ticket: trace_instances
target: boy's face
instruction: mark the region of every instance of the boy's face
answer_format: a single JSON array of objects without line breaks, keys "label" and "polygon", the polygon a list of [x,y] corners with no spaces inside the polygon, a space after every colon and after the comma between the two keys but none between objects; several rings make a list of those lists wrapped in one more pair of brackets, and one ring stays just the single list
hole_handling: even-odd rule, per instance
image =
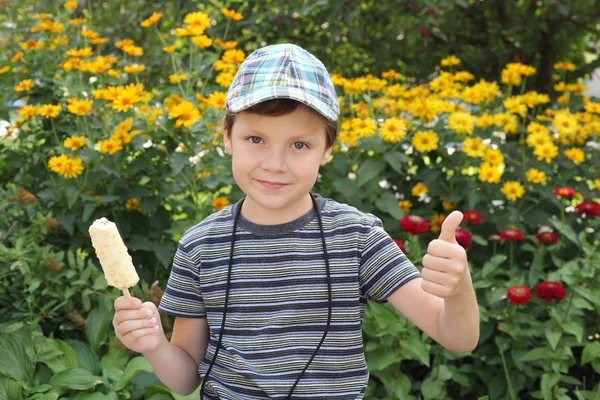
[{"label": "boy's face", "polygon": [[317,178],[319,167],[327,163],[331,150],[326,144],[325,121],[304,107],[299,107],[291,113],[281,116],[264,116],[240,112],[237,116],[231,132],[224,131],[224,143],[226,152],[232,156],[232,167],[235,180],[255,208],[278,213],[292,210],[314,186]]}]

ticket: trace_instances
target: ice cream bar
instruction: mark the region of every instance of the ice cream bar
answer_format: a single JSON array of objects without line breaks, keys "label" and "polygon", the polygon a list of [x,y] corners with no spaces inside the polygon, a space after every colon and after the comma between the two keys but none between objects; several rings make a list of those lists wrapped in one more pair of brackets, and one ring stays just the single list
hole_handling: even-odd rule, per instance
[{"label": "ice cream bar", "polygon": [[125,296],[129,296],[128,288],[134,286],[138,283],[139,279],[131,258],[115,224],[104,217],[95,220],[89,229],[93,247],[104,271],[105,277],[109,285],[121,289]]}]

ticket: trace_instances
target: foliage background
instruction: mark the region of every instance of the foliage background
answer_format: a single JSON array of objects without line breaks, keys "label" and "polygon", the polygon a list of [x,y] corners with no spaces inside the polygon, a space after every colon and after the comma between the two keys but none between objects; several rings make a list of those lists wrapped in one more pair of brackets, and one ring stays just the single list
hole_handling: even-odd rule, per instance
[{"label": "foliage background", "polygon": [[[468,226],[474,244],[468,254],[481,308],[482,332],[479,348],[469,356],[445,351],[387,306],[369,304],[364,322],[365,346],[371,377],[367,398],[456,398],[488,395],[492,398],[597,398],[600,367],[598,255],[598,219],[581,218],[574,208],[584,200],[598,201],[598,112],[588,111],[579,87],[556,90],[556,82],[575,84],[599,63],[583,56],[598,40],[597,2],[373,2],[335,1],[303,2],[80,2],[74,11],[66,11],[61,2],[20,2],[2,15],[2,41],[10,50],[0,56],[1,65],[13,68],[0,76],[3,117],[13,123],[0,153],[1,188],[0,287],[0,394],[12,398],[178,398],[159,383],[146,362],[119,345],[110,326],[113,299],[120,293],[107,287],[92,251],[87,230],[92,220],[105,215],[115,219],[143,280],[134,290],[137,296],[159,302],[177,241],[183,231],[229,201],[237,201],[242,194],[233,184],[227,157],[222,157],[218,124],[223,112],[217,101],[207,101],[211,93],[223,92],[212,64],[225,54],[217,45],[203,51],[189,45],[189,39],[161,35],[181,26],[185,15],[200,8],[216,20],[206,31],[211,38],[235,39],[246,53],[269,42],[294,41],[318,55],[332,71],[348,78],[369,74],[379,76],[393,67],[404,75],[383,83],[374,78],[337,81],[344,112],[339,143],[333,160],[324,168],[316,191],[380,216],[391,236],[404,241],[410,259],[418,265],[426,243],[437,236],[434,227],[451,207],[482,212],[485,224]],[[31,35],[31,14],[50,11],[66,22],[73,17],[88,17],[88,27],[111,40],[100,52],[117,56],[117,70],[139,60],[115,47],[115,42],[129,37],[144,49],[145,71],[90,80],[91,74],[57,68],[68,48],[81,48],[88,42],[75,30],[69,30],[70,44],[57,51],[27,51],[22,65],[9,61]],[[476,127],[473,136],[496,145],[505,159],[497,167],[503,182],[481,182],[481,158],[460,150],[468,137],[449,122],[451,113],[465,111],[484,120],[485,112],[496,116],[490,125]],[[527,143],[529,123],[538,122],[555,131],[552,110],[565,109],[574,132],[553,138],[561,153],[549,162],[538,160]],[[138,101],[138,109],[120,113],[91,94],[93,89],[140,81],[153,101]],[[548,304],[536,297],[522,307],[506,301],[508,287],[525,284],[533,288],[544,280],[561,281],[568,291],[564,302]],[[481,104],[465,102],[458,94],[472,84],[441,73],[465,71],[498,83],[501,95]],[[99,150],[99,139],[107,140],[125,117],[133,118],[131,143],[112,155]],[[79,156],[85,169],[76,179],[67,179],[48,169],[48,160],[61,154]],[[21,104],[62,104],[57,118],[33,117],[21,126],[13,125]],[[526,108],[525,116],[511,110],[503,101],[532,89],[551,94],[550,101]],[[506,63],[519,61],[536,66],[537,72],[521,84],[499,82]],[[203,112],[192,128],[177,128],[172,106],[187,100]],[[397,223],[406,213],[429,220],[431,231],[419,236],[408,235]],[[423,153],[411,146],[416,131],[434,130],[440,147]],[[68,112],[68,98],[94,98],[94,109],[84,116]],[[495,243],[489,236],[514,227],[525,233],[525,242]],[[560,242],[552,247],[541,246],[534,236],[543,226],[559,234]],[[521,181],[525,193],[513,202],[500,189],[505,182]],[[87,137],[88,144],[75,152],[65,149],[63,139],[76,135]],[[160,33],[138,25],[154,11],[161,12]],[[544,185],[525,180],[524,172],[535,167],[549,177]],[[402,115],[407,126],[385,132],[378,123]],[[174,64],[194,77],[179,84],[169,83]],[[552,193],[555,187],[574,187],[579,196],[562,200]],[[218,11],[223,5],[243,13],[242,21],[229,21]],[[460,66],[442,68],[439,61],[453,53],[463,60]],[[28,77],[36,82],[26,95],[13,89]],[[578,163],[563,154],[567,148],[578,148],[585,156]],[[576,71],[553,70],[557,60],[576,63]],[[425,195],[410,193],[418,181],[429,189]],[[178,46],[171,57],[163,51],[164,41]],[[507,133],[506,121],[517,121],[515,133]],[[400,208],[398,200],[412,201],[412,208]],[[152,121],[152,109],[164,112]],[[189,160],[202,152],[200,163]],[[398,82],[406,88],[389,89]],[[162,324],[170,331],[168,317]]]}]

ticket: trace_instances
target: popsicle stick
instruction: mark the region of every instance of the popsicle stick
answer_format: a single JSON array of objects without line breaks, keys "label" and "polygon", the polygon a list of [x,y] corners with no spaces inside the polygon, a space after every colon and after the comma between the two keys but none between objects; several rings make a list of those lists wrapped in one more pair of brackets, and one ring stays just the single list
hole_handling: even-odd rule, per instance
[{"label": "popsicle stick", "polygon": [[128,288],[123,288],[122,291],[125,297],[131,297],[130,293],[129,292]]}]

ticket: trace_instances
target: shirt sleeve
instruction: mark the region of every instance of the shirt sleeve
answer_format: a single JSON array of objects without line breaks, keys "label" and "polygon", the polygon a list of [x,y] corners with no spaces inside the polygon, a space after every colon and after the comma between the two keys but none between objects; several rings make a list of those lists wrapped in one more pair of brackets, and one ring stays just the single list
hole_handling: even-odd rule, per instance
[{"label": "shirt sleeve", "polygon": [[159,311],[172,316],[190,318],[206,318],[206,310],[201,293],[199,277],[200,265],[200,260],[196,260],[190,256],[180,240],[178,246],[173,262],[172,267],[166,288],[158,306]]},{"label": "shirt sleeve", "polygon": [[361,253],[360,264],[359,277],[361,288],[365,295],[379,303],[385,303],[387,298],[392,294],[400,287],[409,281],[415,278],[421,277],[420,272],[405,255],[384,229],[381,220],[375,216],[375,221],[370,227],[363,244]]}]

